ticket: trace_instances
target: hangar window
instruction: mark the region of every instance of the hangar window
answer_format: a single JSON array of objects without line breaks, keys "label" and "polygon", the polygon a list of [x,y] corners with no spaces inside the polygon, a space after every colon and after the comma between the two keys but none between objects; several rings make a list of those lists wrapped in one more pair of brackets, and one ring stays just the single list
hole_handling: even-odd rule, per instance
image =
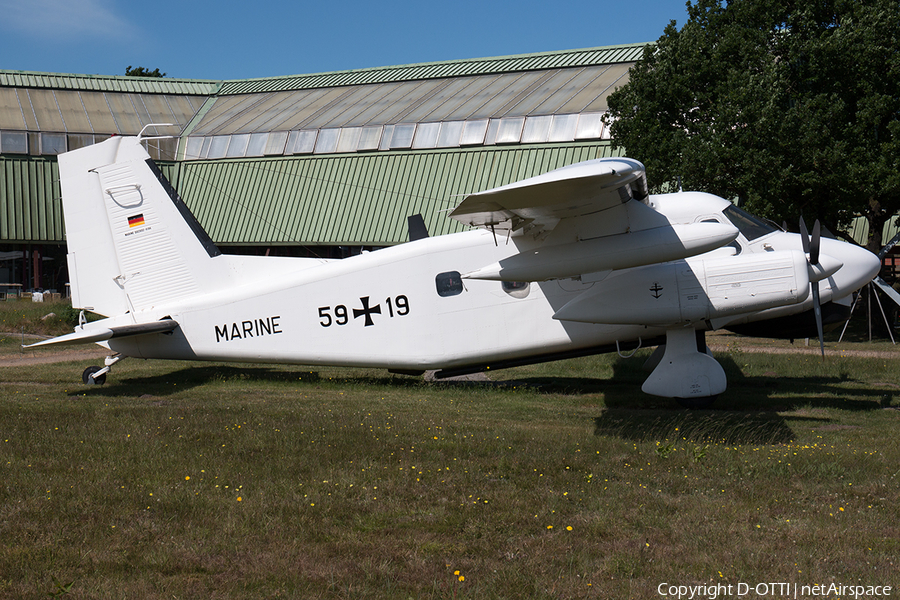
[{"label": "hangar window", "polygon": [[[500,118],[495,141],[498,144],[519,143],[521,139],[523,129],[525,122],[525,118]],[[492,125],[494,120],[492,118]]]},{"label": "hangar window", "polygon": [[221,158],[225,157],[230,140],[230,136],[213,136],[211,139],[211,143],[208,152],[207,157],[213,159]]},{"label": "hangar window", "polygon": [[385,125],[384,128],[382,137],[377,150],[390,150],[393,133],[395,126],[393,125]]},{"label": "hangar window", "polygon": [[366,151],[377,150],[382,136],[382,126],[368,126],[361,129],[357,150],[362,151]]},{"label": "hangar window", "polygon": [[41,154],[46,155],[57,155],[66,152],[66,135],[62,133],[51,133],[43,132],[40,134],[41,140]]},{"label": "hangar window", "polygon": [[575,140],[590,139],[598,139],[602,137],[604,128],[602,120],[603,114],[600,113],[579,114],[577,129],[575,135]]},{"label": "hangar window", "polygon": [[255,133],[251,134],[245,156],[263,156],[269,135],[266,131],[261,133]]},{"label": "hangar window", "polygon": [[463,286],[460,273],[457,271],[438,273],[435,279],[437,292],[439,296],[444,297],[455,296],[463,292]]},{"label": "hangar window", "polygon": [[549,136],[549,141],[554,142],[569,142],[574,141],[578,119],[578,114],[570,114],[568,115],[553,115]]},{"label": "hangar window", "polygon": [[402,123],[394,126],[390,144],[390,149],[404,149],[411,148],[416,127],[416,123]]},{"label": "hangar window", "polygon": [[291,131],[287,143],[285,154],[307,154],[312,153],[316,144],[317,130],[302,130],[300,131]]},{"label": "hangar window", "polygon": [[547,141],[549,137],[551,124],[552,120],[552,116],[537,116],[526,118],[523,132],[521,138],[521,143],[543,143]]},{"label": "hangar window", "polygon": [[0,135],[0,150],[4,153],[11,153],[26,154],[28,151],[28,137],[26,132],[14,131],[3,131]]},{"label": "hangar window", "polygon": [[336,151],[341,129],[337,128],[321,129],[313,151],[317,154],[328,153],[332,153]]},{"label": "hangar window", "polygon": [[412,143],[412,148],[416,149],[433,148],[436,146],[441,127],[441,123],[422,123],[417,126],[414,139]]},{"label": "hangar window", "polygon": [[460,146],[479,145],[485,142],[485,136],[488,126],[489,119],[482,119],[480,120],[467,121],[464,123],[462,135],[460,139]]},{"label": "hangar window", "polygon": [[90,134],[67,134],[67,147],[69,151],[77,149],[91,145],[95,143],[94,135]]},{"label": "hangar window", "polygon": [[437,143],[437,147],[445,148],[448,147],[455,147],[460,145],[460,138],[463,130],[464,122],[462,121],[454,121],[450,122],[445,122],[441,124],[439,137]]},{"label": "hangar window", "polygon": [[263,153],[265,155],[279,155],[284,153],[287,139],[288,139],[288,132],[284,131],[279,131],[275,132],[270,132],[268,135],[265,147]]},{"label": "hangar window", "polygon": [[226,152],[226,157],[232,158],[237,157],[242,157],[245,155],[250,139],[250,134],[237,134],[232,135]]},{"label": "hangar window", "polygon": [[357,151],[362,128],[360,127],[346,127],[339,129],[340,132],[336,148],[336,152],[340,153],[353,152]]},{"label": "hangar window", "polygon": [[207,138],[193,136],[195,137],[188,137],[185,147],[184,154],[184,160],[191,160],[200,159],[204,143]]}]

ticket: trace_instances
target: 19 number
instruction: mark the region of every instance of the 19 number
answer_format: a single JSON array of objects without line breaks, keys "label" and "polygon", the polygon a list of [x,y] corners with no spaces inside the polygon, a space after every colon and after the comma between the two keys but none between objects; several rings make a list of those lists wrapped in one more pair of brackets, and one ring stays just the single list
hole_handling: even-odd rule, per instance
[{"label": "19 number", "polygon": [[406,316],[409,312],[408,298],[404,295],[399,295],[394,300],[393,305],[390,297],[386,298],[386,303],[390,317],[395,316],[395,306],[396,308],[396,315],[401,316]]}]

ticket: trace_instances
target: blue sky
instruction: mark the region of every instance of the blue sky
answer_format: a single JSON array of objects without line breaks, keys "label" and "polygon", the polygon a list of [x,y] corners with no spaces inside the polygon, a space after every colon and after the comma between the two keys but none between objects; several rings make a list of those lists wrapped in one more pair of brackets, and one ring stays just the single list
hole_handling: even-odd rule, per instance
[{"label": "blue sky", "polygon": [[555,3],[533,0],[510,2],[459,0],[455,2],[327,0],[292,2],[267,0],[200,2],[190,0],[142,2],[119,0],[0,0],[0,69],[85,74],[123,75],[128,65],[158,68],[170,77],[194,79],[237,79],[321,72],[655,41],[671,19],[681,27],[687,19],[685,0],[572,0]]}]

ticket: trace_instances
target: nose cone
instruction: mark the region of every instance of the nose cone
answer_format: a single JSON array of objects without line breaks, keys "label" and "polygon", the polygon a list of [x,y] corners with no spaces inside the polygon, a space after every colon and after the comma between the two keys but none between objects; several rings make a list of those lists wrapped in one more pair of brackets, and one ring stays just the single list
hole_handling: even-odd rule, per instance
[{"label": "nose cone", "polygon": [[831,285],[832,293],[832,299],[840,299],[863,287],[877,275],[881,267],[881,263],[878,257],[871,252],[864,248],[836,240],[825,238],[821,240],[821,253],[829,255],[840,260],[843,264],[828,280]]}]

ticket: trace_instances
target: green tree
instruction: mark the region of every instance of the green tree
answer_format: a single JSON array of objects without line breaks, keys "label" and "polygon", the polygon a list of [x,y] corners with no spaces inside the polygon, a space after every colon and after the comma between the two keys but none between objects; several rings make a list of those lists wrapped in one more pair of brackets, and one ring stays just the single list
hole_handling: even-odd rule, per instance
[{"label": "green tree", "polygon": [[161,73],[159,69],[157,68],[152,71],[143,67],[132,67],[130,64],[126,69],[125,76],[156,78],[162,78],[166,76],[166,73]]},{"label": "green tree", "polygon": [[883,226],[900,208],[900,4],[895,0],[698,0],[687,3],[689,18],[680,31],[672,21],[656,44],[646,46],[641,60],[632,68],[629,82],[609,96],[609,117],[614,142],[646,165],[651,188],[657,192],[681,178],[684,188],[706,191],[737,200],[753,212],[780,222],[796,223],[801,215],[809,221],[818,218],[841,229],[856,215],[865,215],[869,224],[869,249],[880,250]]}]

